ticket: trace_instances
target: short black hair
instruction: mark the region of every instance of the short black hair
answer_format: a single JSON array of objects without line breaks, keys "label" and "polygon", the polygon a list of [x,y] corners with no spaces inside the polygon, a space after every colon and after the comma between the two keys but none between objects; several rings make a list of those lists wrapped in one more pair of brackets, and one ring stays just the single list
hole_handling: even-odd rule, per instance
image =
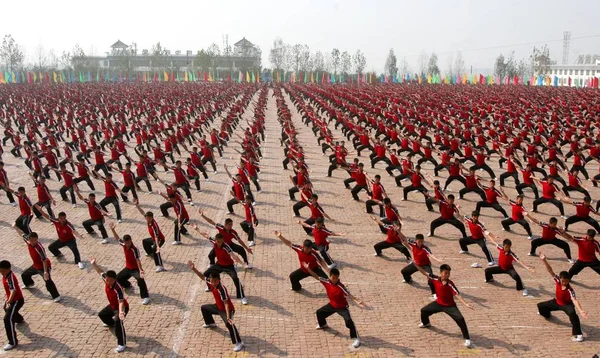
[{"label": "short black hair", "polygon": [[585,196],[583,199],[583,201],[587,203],[591,202],[591,198],[589,196]]},{"label": "short black hair", "polygon": [[565,278],[569,280],[571,279],[571,274],[570,276],[569,272],[565,271],[561,271],[559,274],[559,278]]},{"label": "short black hair", "polygon": [[145,213],[145,216],[153,218],[153,212],[149,211]]},{"label": "short black hair", "polygon": [[5,260],[1,260],[3,261],[0,261],[0,269],[6,269],[10,270],[11,269],[11,265],[9,261]]},{"label": "short black hair", "polygon": [[454,198],[456,197],[452,194],[450,194],[446,197],[450,200],[456,199]]},{"label": "short black hair", "polygon": [[117,275],[115,271],[111,270],[108,271],[106,271],[105,274],[108,278],[109,277],[115,279],[117,278]]},{"label": "short black hair", "polygon": [[35,232],[31,232],[28,236],[28,238],[38,238],[38,234]]},{"label": "short black hair", "polygon": [[225,219],[225,224],[232,224],[233,222],[234,221],[230,218],[226,218],[228,219]]},{"label": "short black hair", "polygon": [[212,278],[220,280],[220,274],[217,272],[214,271],[210,273],[210,278]]},{"label": "short black hair", "polygon": [[316,219],[315,222],[317,223],[324,224],[325,221],[323,217],[320,217]]},{"label": "short black hair", "polygon": [[60,217],[65,217],[66,219],[66,213],[64,212],[59,212],[58,215]]},{"label": "short black hair", "polygon": [[447,264],[442,264],[440,267],[440,272],[447,271],[451,271],[451,267]]},{"label": "short black hair", "polygon": [[122,239],[123,239],[124,242],[128,242],[133,240],[132,239],[130,235],[129,234],[125,234],[127,235],[124,235]]},{"label": "short black hair", "polygon": [[424,235],[422,234],[417,234],[415,237],[416,240],[424,240]]},{"label": "short black hair", "polygon": [[587,236],[591,237],[589,238],[594,238],[596,234],[596,231],[593,229],[588,229],[586,233],[587,233]]},{"label": "short black hair", "polygon": [[339,276],[340,274],[340,273],[339,269],[336,268],[332,268],[330,271],[330,275]]},{"label": "short black hair", "polygon": [[549,223],[552,224],[554,224],[558,222],[557,218],[556,217],[552,217],[549,219]]},{"label": "short black hair", "polygon": [[306,239],[305,241],[304,239],[303,245],[304,247],[308,247],[312,248],[312,244],[313,244],[311,240],[310,239]]},{"label": "short black hair", "polygon": [[479,215],[480,215],[478,211],[474,210],[476,211],[472,211],[471,216],[474,217],[479,217]]},{"label": "short black hair", "polygon": [[511,246],[512,245],[512,241],[509,239],[504,239],[503,241],[503,245],[507,245]]},{"label": "short black hair", "polygon": [[217,233],[215,236],[215,239],[224,239],[223,235],[221,233]]}]

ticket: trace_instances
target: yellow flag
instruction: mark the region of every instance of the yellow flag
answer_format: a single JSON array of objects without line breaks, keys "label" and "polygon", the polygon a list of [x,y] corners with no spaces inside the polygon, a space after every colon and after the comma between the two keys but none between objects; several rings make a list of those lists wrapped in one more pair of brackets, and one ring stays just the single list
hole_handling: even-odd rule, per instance
[{"label": "yellow flag", "polygon": [[54,83],[57,83],[57,76],[56,72],[53,72],[53,77]]},{"label": "yellow flag", "polygon": [[314,83],[314,77],[312,71],[311,74],[311,83]]},{"label": "yellow flag", "polygon": [[185,82],[188,82],[188,73],[186,70],[185,75],[185,79],[184,77]]},{"label": "yellow flag", "polygon": [[431,73],[429,76],[428,74],[427,81],[430,85],[432,82],[432,78]]},{"label": "yellow flag", "polygon": [[250,76],[247,70],[246,73],[246,82],[249,83],[250,83]]},{"label": "yellow flag", "polygon": [[209,72],[209,82],[213,82],[213,79],[212,74],[213,73]]}]

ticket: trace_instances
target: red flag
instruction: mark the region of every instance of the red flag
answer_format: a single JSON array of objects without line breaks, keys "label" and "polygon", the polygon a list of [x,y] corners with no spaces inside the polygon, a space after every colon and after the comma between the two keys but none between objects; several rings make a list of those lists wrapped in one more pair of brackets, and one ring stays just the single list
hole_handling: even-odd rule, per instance
[{"label": "red flag", "polygon": [[204,72],[204,82],[208,82],[208,76],[207,72]]},{"label": "red flag", "polygon": [[228,77],[228,82],[231,83],[232,81],[231,73],[229,70]]},{"label": "red flag", "polygon": [[514,78],[514,84],[517,85],[519,84],[519,79],[517,75],[515,75]]},{"label": "red flag", "polygon": [[481,84],[485,84],[486,82],[484,76],[481,74],[480,73],[479,82]]},{"label": "red flag", "polygon": [[158,76],[158,72],[154,72],[154,75],[153,82],[157,82],[159,81]]},{"label": "red flag", "polygon": [[568,77],[568,85],[570,88],[572,80],[571,77]]},{"label": "red flag", "polygon": [[594,77],[592,87],[594,88],[598,88],[599,86],[599,79],[598,77]]},{"label": "red flag", "polygon": [[49,73],[46,72],[45,75],[46,83],[50,83],[50,78]]}]

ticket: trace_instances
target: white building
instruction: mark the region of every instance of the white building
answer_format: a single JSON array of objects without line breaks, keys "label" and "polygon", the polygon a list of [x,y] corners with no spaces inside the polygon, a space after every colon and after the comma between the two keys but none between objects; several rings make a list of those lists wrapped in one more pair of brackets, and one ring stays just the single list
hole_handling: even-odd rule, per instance
[{"label": "white building", "polygon": [[600,77],[600,60],[596,60],[595,63],[587,64],[565,65],[551,65],[549,71],[543,75],[550,77],[552,85],[554,85],[554,78],[557,77],[559,86],[569,86],[569,77],[571,80],[571,87],[585,87],[587,83],[590,83],[594,77]]}]

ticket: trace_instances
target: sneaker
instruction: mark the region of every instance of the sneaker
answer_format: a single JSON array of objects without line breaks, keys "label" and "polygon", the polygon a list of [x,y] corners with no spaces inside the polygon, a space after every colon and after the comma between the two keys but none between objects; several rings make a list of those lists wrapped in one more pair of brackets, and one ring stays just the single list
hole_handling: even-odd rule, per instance
[{"label": "sneaker", "polygon": [[101,244],[108,244],[109,242],[109,240],[107,239],[103,239],[101,242]]},{"label": "sneaker", "polygon": [[316,328],[317,330],[324,329],[328,328],[328,325],[326,324],[322,326],[319,325],[318,324]]},{"label": "sneaker", "polygon": [[245,343],[241,342],[237,344],[236,344],[233,349],[234,352],[238,352],[242,350],[244,346],[244,344]]},{"label": "sneaker", "polygon": [[214,328],[218,326],[214,323],[211,324],[203,324],[203,326],[201,327],[206,328]]},{"label": "sneaker", "polygon": [[421,328],[428,328],[432,326],[430,324],[426,324],[420,323],[418,327]]},{"label": "sneaker", "polygon": [[461,250],[460,249],[459,254],[467,254],[468,252],[469,251]]},{"label": "sneaker", "polygon": [[255,245],[255,241],[250,241],[249,243],[249,247],[254,247]]},{"label": "sneaker", "polygon": [[488,267],[490,267],[496,265],[496,263],[492,261],[493,262],[488,262]]},{"label": "sneaker", "polygon": [[373,256],[378,257],[382,255],[377,253],[376,253],[375,252]]},{"label": "sneaker", "polygon": [[181,241],[174,241],[170,244],[175,245],[181,245]]},{"label": "sneaker", "polygon": [[205,292],[211,292],[211,289],[208,287],[206,287],[204,291]]},{"label": "sneaker", "polygon": [[355,338],[352,344],[353,349],[354,348],[356,348],[360,347],[361,343],[360,339],[359,338]]},{"label": "sneaker", "polygon": [[433,295],[429,297],[430,301],[436,301],[437,299],[437,294],[433,294]]},{"label": "sneaker", "polygon": [[433,235],[430,231],[427,235],[427,237],[429,237],[433,236]]},{"label": "sneaker", "polygon": [[164,267],[162,266],[157,266],[155,270],[155,272],[161,272],[165,271]]},{"label": "sneaker", "polygon": [[249,262],[246,266],[247,269],[252,269],[253,267],[254,266],[250,263]]},{"label": "sneaker", "polygon": [[471,340],[468,339],[464,341],[466,342],[464,343],[465,347],[470,348],[471,348],[472,345]]},{"label": "sneaker", "polygon": [[337,266],[336,263],[332,263],[331,265],[327,265],[328,269],[330,270],[336,267]]},{"label": "sneaker", "polygon": [[212,173],[217,174],[217,171],[216,170]]},{"label": "sneaker", "polygon": [[578,335],[573,337],[572,336],[572,341],[575,342],[582,342],[583,340],[583,335]]},{"label": "sneaker", "polygon": [[116,353],[120,353],[124,351],[126,347],[127,346],[122,345],[118,345],[116,349],[115,347],[115,351]]},{"label": "sneaker", "polygon": [[564,215],[561,215],[561,218],[566,219],[568,218]]},{"label": "sneaker", "polygon": [[143,298],[142,303],[142,305],[147,305],[151,302],[150,301],[149,297],[145,297],[147,298]]},{"label": "sneaker", "polygon": [[247,305],[248,303],[247,299],[245,297],[241,299],[241,303],[244,305]]},{"label": "sneaker", "polygon": [[258,204],[255,202],[256,201],[252,202],[252,206],[256,206]]},{"label": "sneaker", "polygon": [[528,256],[537,256],[537,254],[533,253],[529,252],[531,253],[528,253]]},{"label": "sneaker", "polygon": [[527,289],[525,289],[522,291],[522,295],[524,296],[528,296],[528,292]]},{"label": "sneaker", "polygon": [[12,207],[16,207],[17,205],[17,203],[16,202],[12,202],[11,205]]},{"label": "sneaker", "polygon": [[527,239],[529,240],[533,240],[533,237],[532,236],[528,236]]},{"label": "sneaker", "polygon": [[32,285],[28,285],[24,286],[24,289],[29,289],[34,287],[34,284],[30,284]]},{"label": "sneaker", "polygon": [[192,206],[193,208],[194,204],[193,202],[192,202],[190,202],[190,206]]},{"label": "sneaker", "polygon": [[76,208],[76,204],[72,204],[72,208]]},{"label": "sneaker", "polygon": [[575,260],[571,259],[568,259],[568,261],[571,265],[575,264]]},{"label": "sneaker", "polygon": [[3,348],[4,351],[8,351],[13,349],[16,345],[6,344]]},{"label": "sneaker", "polygon": [[57,303],[61,301],[61,296],[59,296],[55,298],[52,300]]},{"label": "sneaker", "polygon": [[482,265],[478,263],[474,263],[470,266],[473,268],[481,268],[482,266]]},{"label": "sneaker", "polygon": [[506,231],[506,229],[504,228],[500,229],[503,231]]},{"label": "sneaker", "polygon": [[494,279],[493,278],[491,279],[488,281],[489,280],[484,280],[484,283],[494,283]]},{"label": "sneaker", "polygon": [[78,265],[79,269],[84,269],[85,267],[84,263],[83,262],[79,262],[77,265]]},{"label": "sneaker", "polygon": [[123,222],[122,219],[120,219],[116,221],[118,222],[116,223],[122,223]]},{"label": "sneaker", "polygon": [[111,327],[111,326],[105,323],[103,323],[103,327],[107,328]]}]

